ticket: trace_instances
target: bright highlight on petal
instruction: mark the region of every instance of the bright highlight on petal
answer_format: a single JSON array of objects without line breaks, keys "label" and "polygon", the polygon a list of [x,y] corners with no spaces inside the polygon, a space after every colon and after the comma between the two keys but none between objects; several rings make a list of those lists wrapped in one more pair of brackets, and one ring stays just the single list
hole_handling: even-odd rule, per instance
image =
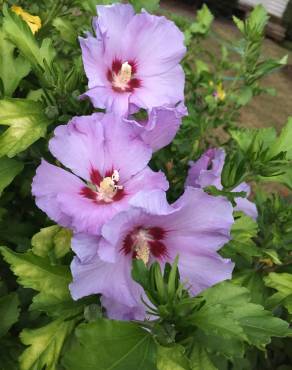
[{"label": "bright highlight on petal", "polygon": [[31,14],[25,11],[20,7],[15,5],[14,4],[11,8],[12,11],[18,15],[27,23],[31,30],[34,35],[41,27],[42,26],[40,17],[31,15]]}]

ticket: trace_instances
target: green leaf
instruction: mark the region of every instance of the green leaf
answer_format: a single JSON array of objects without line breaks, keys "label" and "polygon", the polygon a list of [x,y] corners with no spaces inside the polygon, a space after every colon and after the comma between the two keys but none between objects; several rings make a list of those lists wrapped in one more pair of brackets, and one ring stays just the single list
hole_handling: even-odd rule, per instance
[{"label": "green leaf", "polygon": [[133,6],[136,12],[140,12],[143,8],[147,10],[149,12],[156,12],[159,7],[160,0],[129,0],[129,4],[130,2]]},{"label": "green leaf", "polygon": [[36,68],[38,72],[40,72],[45,69],[45,63],[50,66],[55,56],[55,52],[52,46],[52,41],[49,39],[45,39],[40,47],[26,22],[22,20],[22,18],[9,10],[6,5],[3,8],[4,19],[3,22],[3,28],[8,37],[10,41],[14,43],[20,51],[23,56],[31,63],[32,67]]},{"label": "green leaf", "polygon": [[176,345],[169,347],[164,347],[160,346],[158,347],[157,360],[157,369],[160,370],[191,370],[190,363],[188,359],[185,354],[185,350],[183,346],[176,344]]},{"label": "green leaf", "polygon": [[30,69],[30,65],[28,61],[24,59],[22,55],[14,56],[15,46],[5,38],[5,33],[2,31],[0,31],[0,77],[2,81],[4,89],[4,96],[11,97],[14,92],[23,78],[28,75]]},{"label": "green leaf", "polygon": [[230,242],[224,246],[222,252],[225,257],[231,257],[237,254],[242,256],[250,262],[254,256],[261,256],[262,254],[261,250],[257,247],[255,243],[252,239],[257,235],[258,230],[258,226],[256,222],[250,217],[241,212],[237,212],[235,219],[235,223],[232,225],[231,234],[232,238]]},{"label": "green leaf", "polygon": [[269,297],[267,301],[267,307],[275,307],[276,305],[283,304],[287,309],[290,314],[292,314],[292,274],[286,273],[276,273],[273,272],[264,278],[265,285],[278,291],[278,292]]},{"label": "green leaf", "polygon": [[96,370],[98,365],[98,370],[116,370],[139,369],[156,370],[156,345],[151,335],[136,324],[129,322],[124,322],[101,319],[94,322],[80,325],[76,330],[76,340],[66,352],[64,358],[63,364],[67,370]]},{"label": "green leaf", "polygon": [[77,39],[78,35],[76,30],[74,26],[69,20],[64,17],[58,17],[53,20],[53,25],[59,32],[62,39],[70,44],[75,46],[77,43]]},{"label": "green leaf", "polygon": [[190,29],[191,33],[194,34],[199,34],[204,35],[208,33],[211,27],[214,17],[212,13],[210,11],[206,4],[204,4],[201,9],[197,12],[196,21],[191,24]]},{"label": "green leaf", "polygon": [[0,135],[0,157],[6,155],[11,158],[20,152],[24,150],[41,137],[45,136],[47,127],[50,122],[44,114],[44,109],[41,103],[24,99],[7,99],[3,100],[0,100],[0,125],[5,125],[10,127],[5,132]]},{"label": "green leaf", "polygon": [[0,157],[0,196],[5,187],[6,187],[13,181],[14,177],[20,173],[23,169],[24,165],[20,162],[6,157],[2,157],[1,159]]},{"label": "green leaf", "polygon": [[68,229],[63,228],[57,225],[53,225],[53,226],[42,228],[39,233],[35,234],[32,239],[31,244],[32,242],[32,250],[35,255],[42,257],[48,257],[52,252],[56,258],[61,258],[69,252],[71,248],[71,242],[72,232]]},{"label": "green leaf", "polygon": [[0,337],[4,336],[8,331],[13,324],[17,322],[19,315],[19,301],[18,297],[16,293],[11,293],[9,294],[4,296],[0,298],[0,318],[1,316],[0,325]]},{"label": "green leaf", "polygon": [[65,321],[61,318],[56,320],[41,328],[30,330],[26,329],[21,332],[20,337],[23,344],[30,346],[22,354],[19,359],[20,365],[20,370],[36,370],[45,368],[47,370],[57,370],[57,366],[64,342],[73,330],[76,324],[77,320],[73,320]]},{"label": "green leaf", "polygon": [[205,349],[201,347],[197,342],[193,347],[190,359],[191,365],[191,369],[194,370],[217,370],[217,367],[215,367]]},{"label": "green leaf", "polygon": [[253,141],[254,141],[254,150],[258,150],[263,146],[263,149],[270,148],[273,143],[275,142],[276,138],[276,130],[272,127],[268,127],[270,128],[252,129],[241,128],[239,129],[233,129],[229,130],[232,137],[237,143],[240,148],[241,148],[243,152],[248,152]]},{"label": "green leaf", "polygon": [[272,316],[271,312],[266,310],[260,305],[250,303],[250,298],[247,289],[240,287],[228,282],[224,282],[206,290],[202,295],[206,300],[206,306],[209,307],[220,304],[232,311],[232,318],[236,321],[243,331],[249,343],[263,349],[266,344],[270,343],[272,335],[273,336],[283,337],[289,334],[288,327],[288,323],[278,318]]},{"label": "green leaf", "polygon": [[265,304],[268,293],[263,280],[262,274],[260,272],[250,269],[252,270],[247,270],[241,271],[238,273],[234,274],[232,281],[234,283],[241,286],[246,287],[249,291],[251,298],[251,302],[263,305]]},{"label": "green leaf", "polygon": [[[70,296],[68,286],[71,281],[71,275],[68,267],[59,265],[51,266],[50,261],[46,258],[42,258],[35,255],[30,251],[26,253],[17,253],[5,247],[0,247],[0,251],[3,255],[4,259],[10,265],[12,272],[18,277],[17,282],[26,288],[30,288],[39,292],[39,294],[35,295],[30,309],[39,310],[43,310],[47,312],[51,315],[65,311],[69,311],[68,314],[72,314],[71,310],[76,308]],[[78,304],[76,309],[79,309]]]},{"label": "green leaf", "polygon": [[243,106],[249,103],[253,96],[253,91],[251,87],[249,86],[244,86],[239,92],[238,96],[237,97],[237,103],[242,106]]},{"label": "green leaf", "polygon": [[290,117],[287,123],[283,129],[282,129],[281,133],[278,138],[274,141],[271,147],[270,152],[271,157],[275,156],[276,155],[281,152],[287,152],[287,157],[288,159],[292,159],[292,117]]},{"label": "green leaf", "polygon": [[200,311],[196,312],[190,319],[191,324],[195,324],[208,335],[216,335],[220,336],[224,338],[234,338],[243,341],[248,339],[239,323],[234,317],[232,309],[228,305],[214,304],[209,304],[208,300],[207,302]]}]

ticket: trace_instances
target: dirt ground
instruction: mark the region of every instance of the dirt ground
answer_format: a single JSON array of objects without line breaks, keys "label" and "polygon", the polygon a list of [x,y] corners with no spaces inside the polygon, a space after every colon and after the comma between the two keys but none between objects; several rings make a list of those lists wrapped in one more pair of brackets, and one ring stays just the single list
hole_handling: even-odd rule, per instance
[{"label": "dirt ground", "polygon": [[[277,93],[276,97],[265,95],[254,98],[250,104],[242,110],[241,119],[242,125],[246,127],[266,127],[273,126],[279,129],[286,123],[288,116],[292,116],[292,52],[284,48],[273,40],[266,38],[264,42],[263,51],[264,57],[280,58],[288,53],[288,65],[282,69],[266,77],[263,82],[263,86],[272,87],[276,89]],[[238,37],[239,33],[232,21],[217,19],[214,23],[214,31],[221,37],[229,40]],[[195,9],[178,0],[163,0],[161,4],[164,9],[175,12],[178,14],[191,18],[195,18]],[[210,41],[208,45],[209,48],[215,47],[215,42]]]}]

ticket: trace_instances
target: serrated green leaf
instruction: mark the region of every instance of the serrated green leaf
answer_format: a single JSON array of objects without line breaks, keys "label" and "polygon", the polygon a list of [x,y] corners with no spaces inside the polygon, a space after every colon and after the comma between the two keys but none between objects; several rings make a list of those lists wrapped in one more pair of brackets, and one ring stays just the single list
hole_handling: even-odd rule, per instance
[{"label": "serrated green leaf", "polygon": [[5,187],[7,186],[13,181],[14,177],[20,173],[23,169],[24,165],[20,162],[6,157],[2,157],[1,159],[0,157],[0,196]]},{"label": "serrated green leaf", "polygon": [[62,313],[63,310],[71,314],[71,310],[79,310],[78,304],[76,308],[70,296],[68,286],[71,281],[71,275],[68,267],[59,265],[51,266],[49,259],[36,256],[30,250],[26,253],[17,253],[5,247],[0,247],[0,251],[13,272],[18,278],[18,283],[27,288],[34,289],[40,293],[33,297],[33,302],[30,308],[36,310],[46,311],[53,316],[57,313]]},{"label": "serrated green leaf", "polygon": [[264,283],[262,274],[260,272],[253,270],[243,270],[245,271],[241,271],[238,273],[234,274],[232,281],[234,283],[241,286],[246,287],[249,291],[251,299],[252,302],[255,303],[263,305],[265,304],[268,293]]},{"label": "serrated green leaf", "polygon": [[229,131],[233,139],[237,142],[238,146],[242,149],[243,152],[248,152],[249,148],[254,139],[254,149],[257,150],[263,145],[263,149],[270,148],[276,139],[276,130],[272,127],[268,127],[270,128],[252,129],[241,128],[239,129],[232,129]]},{"label": "serrated green leaf", "polygon": [[208,335],[216,335],[221,336],[225,338],[233,338],[238,339],[242,341],[247,340],[247,338],[243,330],[236,319],[234,317],[232,309],[226,305],[216,304],[209,304],[208,300],[207,303],[202,309],[197,312],[190,318],[190,322],[194,325],[198,326],[202,330]]},{"label": "serrated green leaf", "polygon": [[250,297],[247,289],[240,287],[228,282],[224,282],[206,290],[202,295],[206,300],[206,306],[221,304],[231,310],[233,319],[239,324],[245,335],[249,343],[263,349],[266,344],[270,343],[272,336],[284,337],[288,335],[288,323],[278,318],[272,316],[271,312],[266,310],[260,305],[250,303]]},{"label": "serrated green leaf", "polygon": [[156,345],[151,335],[136,324],[129,322],[124,322],[101,319],[94,322],[80,325],[76,330],[76,340],[66,352],[64,357],[63,364],[67,370],[96,370],[98,365],[98,370],[114,370],[139,369],[156,370]]},{"label": "serrated green leaf", "polygon": [[157,360],[157,370],[191,370],[190,363],[188,359],[185,354],[185,350],[183,346],[176,344],[176,345],[169,347],[164,347],[160,346],[158,347]]},{"label": "serrated green leaf", "polygon": [[217,367],[215,367],[205,349],[200,346],[200,345],[196,343],[193,348],[192,351],[190,358],[191,368],[193,370],[217,370]]},{"label": "serrated green leaf", "polygon": [[4,336],[8,331],[13,324],[17,322],[19,315],[19,301],[18,297],[16,293],[11,293],[9,294],[4,296],[0,298],[0,319],[1,317],[0,324],[0,337]]},{"label": "serrated green leaf", "polygon": [[31,68],[30,63],[21,56],[14,56],[15,46],[5,38],[5,33],[0,30],[0,78],[2,81],[4,89],[4,96],[11,97],[14,92],[23,78],[28,75]]},{"label": "serrated green leaf", "polygon": [[202,7],[197,13],[196,17],[196,21],[191,24],[190,29],[191,33],[196,34],[200,34],[205,35],[209,31],[211,26],[214,19],[213,15],[210,11],[206,4],[205,3]]},{"label": "serrated green leaf", "polygon": [[22,354],[19,359],[20,366],[20,370],[37,370],[45,368],[47,370],[57,370],[57,366],[64,342],[71,333],[76,325],[77,319],[65,321],[61,318],[56,320],[41,328],[30,330],[26,329],[21,332],[20,337],[23,344],[30,346]]},{"label": "serrated green leaf", "polygon": [[285,152],[287,153],[287,157],[288,159],[292,159],[292,118],[291,116],[283,129],[282,129],[281,133],[277,139],[274,142],[271,147],[270,152],[271,157],[275,156],[276,155],[281,152]]},{"label": "serrated green leaf", "polygon": [[44,109],[41,103],[24,99],[7,99],[3,100],[0,100],[0,125],[10,126],[5,132],[0,135],[0,157],[6,155],[11,158],[20,152],[24,150],[41,137],[45,136],[47,127],[50,122],[44,113]]},{"label": "serrated green leaf", "polygon": [[278,292],[269,297],[266,304],[270,307],[274,307],[279,304],[283,304],[287,309],[290,314],[292,314],[292,274],[286,273],[276,273],[272,272],[267,276],[264,279],[266,286],[273,288],[278,291]]}]

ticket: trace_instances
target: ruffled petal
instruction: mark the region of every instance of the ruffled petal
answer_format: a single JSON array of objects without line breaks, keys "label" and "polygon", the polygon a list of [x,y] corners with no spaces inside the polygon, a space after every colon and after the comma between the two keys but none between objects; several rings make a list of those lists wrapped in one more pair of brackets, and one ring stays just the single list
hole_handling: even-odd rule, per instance
[{"label": "ruffled petal", "polygon": [[184,44],[184,38],[183,34],[174,23],[164,17],[152,15],[144,12],[133,17],[124,33],[124,44],[127,49],[127,54],[130,59],[137,61],[137,77],[142,78],[151,76],[157,76],[169,71],[179,63],[183,57],[186,51]]},{"label": "ruffled petal", "polygon": [[49,216],[53,220],[59,224],[66,227],[71,226],[71,217],[64,212],[58,200],[58,195],[62,193],[72,197],[76,196],[80,190],[83,183],[79,178],[68,172],[56,166],[50,164],[44,160],[42,160],[41,164],[37,169],[35,176],[32,183],[32,193],[36,198],[36,205]]},{"label": "ruffled petal", "polygon": [[101,172],[103,171],[105,158],[104,157],[104,135],[103,128],[101,121],[104,115],[101,113],[96,113],[89,116],[74,117],[67,125],[62,125],[57,127],[54,132],[54,136],[49,143],[49,147],[52,154],[65,166],[72,170],[75,174],[90,182],[90,175],[93,168]]},{"label": "ruffled petal", "polygon": [[157,106],[157,101],[162,106],[172,105],[173,106],[180,102],[184,101],[184,84],[185,78],[182,66],[178,65],[166,72],[159,75],[143,77],[142,82],[141,81],[142,86],[134,91],[130,98],[129,102],[145,109],[149,110],[153,107]]},{"label": "ruffled petal", "polygon": [[149,114],[149,118],[147,122],[138,122],[134,120],[129,119],[124,121],[130,124],[134,127],[136,132],[140,135],[144,142],[148,144],[152,149],[153,151],[157,151],[167,145],[172,141],[176,134],[178,130],[181,123],[181,118],[188,113],[183,103],[176,108],[162,107],[153,108]]},{"label": "ruffled petal", "polygon": [[89,32],[86,38],[79,37],[79,40],[82,52],[82,56],[83,64],[88,81],[88,87],[93,88],[97,86],[103,86],[108,85],[108,81],[106,79],[107,66],[105,65],[103,57],[104,48],[104,44],[102,39],[98,39],[97,37],[93,37]]}]

